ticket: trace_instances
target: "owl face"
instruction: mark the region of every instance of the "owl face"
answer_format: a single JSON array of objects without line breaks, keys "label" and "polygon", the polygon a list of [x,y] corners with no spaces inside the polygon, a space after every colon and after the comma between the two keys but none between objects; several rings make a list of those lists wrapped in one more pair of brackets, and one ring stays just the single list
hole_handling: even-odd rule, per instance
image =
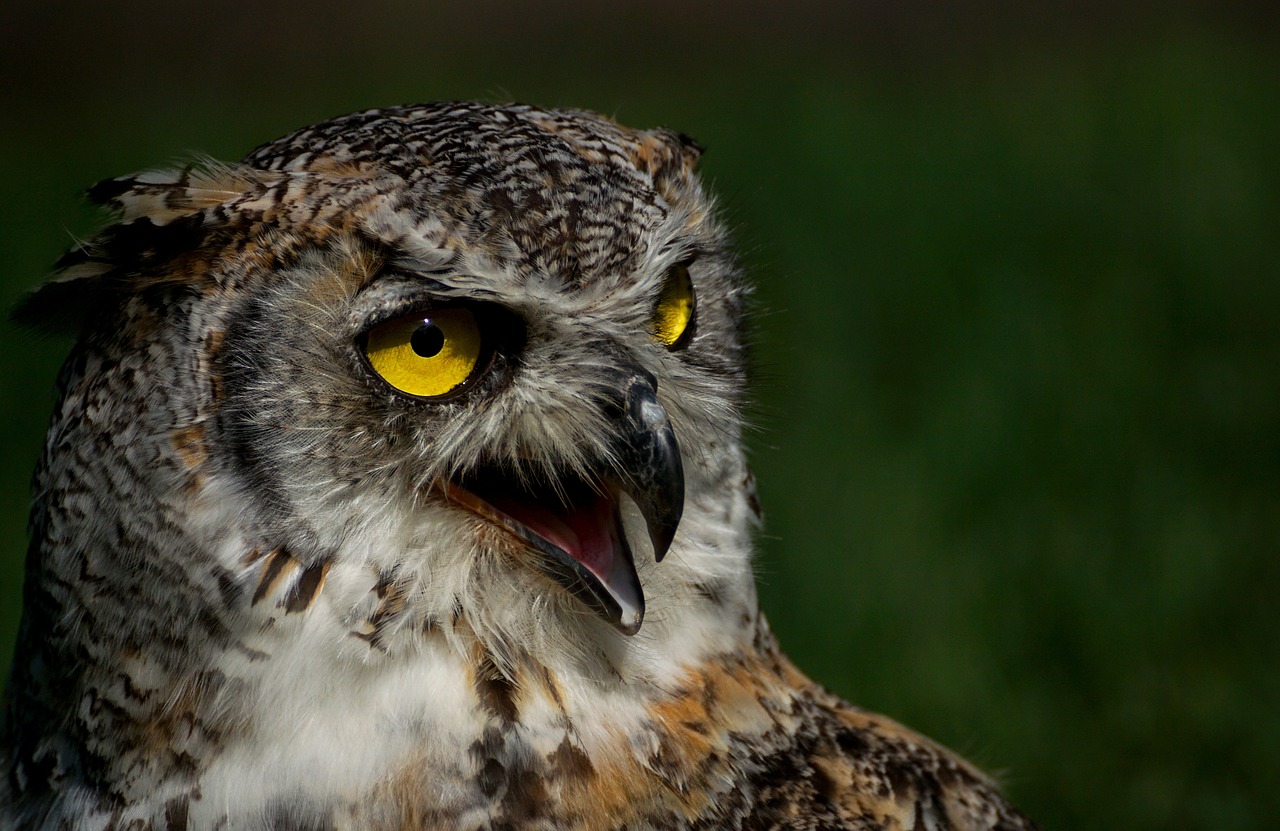
[{"label": "owl face", "polygon": [[470,105],[463,113],[472,130],[457,135],[458,111],[448,113],[449,134],[438,136],[431,109],[349,117],[260,148],[234,173],[244,194],[198,215],[202,235],[218,238],[218,256],[200,268],[220,274],[213,284],[180,287],[212,377],[209,407],[220,475],[271,546],[286,546],[300,561],[365,561],[376,570],[416,570],[438,602],[506,619],[541,603],[580,618],[582,609],[627,635],[641,627],[647,586],[674,592],[679,565],[665,578],[654,566],[705,514],[704,504],[742,481],[725,473],[738,459],[736,418],[741,394],[741,285],[691,168],[695,153],[686,140],[665,132],[636,133],[594,116]]}]

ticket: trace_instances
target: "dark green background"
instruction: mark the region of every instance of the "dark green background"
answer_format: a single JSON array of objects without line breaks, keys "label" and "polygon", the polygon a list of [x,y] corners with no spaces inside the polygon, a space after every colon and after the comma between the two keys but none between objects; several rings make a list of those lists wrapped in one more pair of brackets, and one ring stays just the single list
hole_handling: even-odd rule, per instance
[{"label": "dark green background", "polygon": [[[1014,799],[1048,828],[1263,828],[1280,816],[1280,439],[1280,32],[1269,6],[950,3],[558,4],[535,13],[498,2],[275,5],[237,2],[189,9],[149,2],[10,4],[0,25],[0,302],[9,307],[96,218],[77,193],[95,180],[180,159],[193,150],[229,160],[297,126],[356,108],[440,98],[514,99],[603,110],[634,126],[671,125],[708,146],[703,164],[758,285],[754,457],[769,523],[758,560],[763,602],[786,647],[809,673],[851,699],[912,724],[1000,773]],[[43,341],[4,324],[0,523],[0,664],[6,664],[17,619],[28,480],[52,401],[48,389],[67,343]]]}]

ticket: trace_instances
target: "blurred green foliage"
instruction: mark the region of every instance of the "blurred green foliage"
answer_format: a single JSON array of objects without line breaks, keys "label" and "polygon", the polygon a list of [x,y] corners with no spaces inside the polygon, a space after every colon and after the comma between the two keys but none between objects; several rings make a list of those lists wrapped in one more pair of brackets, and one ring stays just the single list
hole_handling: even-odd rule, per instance
[{"label": "blurred green foliage", "polygon": [[[580,20],[528,25],[546,48],[522,52],[520,21],[488,41],[455,10],[456,36],[409,49],[409,29],[354,31],[351,50],[264,50],[254,65],[251,35],[223,58],[218,37],[114,63],[89,28],[123,24],[83,19],[60,46],[72,69],[31,49],[4,102],[10,128],[0,133],[0,299],[9,306],[94,219],[75,193],[97,179],[172,160],[194,148],[227,159],[306,122],[366,106],[445,97],[510,98],[601,109],[636,127],[663,124],[692,133],[711,149],[703,163],[756,282],[754,457],[768,521],[758,560],[763,602],[785,646],[809,673],[849,698],[909,723],[1000,772],[1013,798],[1048,828],[1253,828],[1280,813],[1280,623],[1280,279],[1280,54],[1256,33],[1176,14],[1110,33],[1001,32],[958,45],[937,31],[914,41],[900,20],[888,48],[863,29],[853,51],[819,19],[791,24],[780,44],[732,28],[663,42],[657,28],[616,21],[602,36]],[[0,664],[6,663],[19,612],[27,483],[52,401],[48,390],[65,347],[4,325],[0,429],[5,453],[0,514]],[[385,33],[398,48],[376,48]]]}]

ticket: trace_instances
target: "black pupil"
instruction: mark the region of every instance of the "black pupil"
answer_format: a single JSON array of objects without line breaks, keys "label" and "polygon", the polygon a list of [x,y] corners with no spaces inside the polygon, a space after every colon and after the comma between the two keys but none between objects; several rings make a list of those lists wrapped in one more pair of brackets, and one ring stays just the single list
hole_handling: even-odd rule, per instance
[{"label": "black pupil", "polygon": [[426,358],[434,357],[440,353],[443,347],[445,339],[444,335],[440,328],[429,321],[425,321],[416,328],[411,336],[410,346],[418,356]]}]

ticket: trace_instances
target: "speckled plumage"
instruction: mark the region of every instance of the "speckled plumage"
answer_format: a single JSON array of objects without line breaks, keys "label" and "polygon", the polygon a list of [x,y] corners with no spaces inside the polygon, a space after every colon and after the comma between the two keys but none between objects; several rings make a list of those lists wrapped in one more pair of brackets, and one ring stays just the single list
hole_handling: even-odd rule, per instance
[{"label": "speckled plumage", "polygon": [[[105,181],[90,193],[119,217],[24,306],[23,316],[79,326],[37,476],[22,628],[0,741],[0,827],[52,829],[713,829],[1021,829],[1033,827],[968,763],[900,726],[841,702],[801,675],[780,652],[757,606],[748,557],[758,512],[741,441],[743,280],[694,171],[699,147],[670,130],[635,131],[588,112],[444,103],[364,112],[322,123],[258,148],[237,165],[208,164]],[[548,488],[617,481],[632,496],[648,481],[680,474],[684,509],[673,541],[643,548],[654,506],[616,498],[646,606],[638,633],[591,605],[570,577],[550,577],[536,547],[448,496],[488,471]],[[390,315],[457,302],[495,311],[493,359],[459,395],[418,401],[382,383],[360,351],[369,328]],[[654,341],[649,317],[672,268],[687,268],[698,300],[691,338],[674,349]],[[632,457],[618,438],[623,426],[679,453],[675,461]],[[650,391],[643,430],[619,397],[625,384]]]}]

